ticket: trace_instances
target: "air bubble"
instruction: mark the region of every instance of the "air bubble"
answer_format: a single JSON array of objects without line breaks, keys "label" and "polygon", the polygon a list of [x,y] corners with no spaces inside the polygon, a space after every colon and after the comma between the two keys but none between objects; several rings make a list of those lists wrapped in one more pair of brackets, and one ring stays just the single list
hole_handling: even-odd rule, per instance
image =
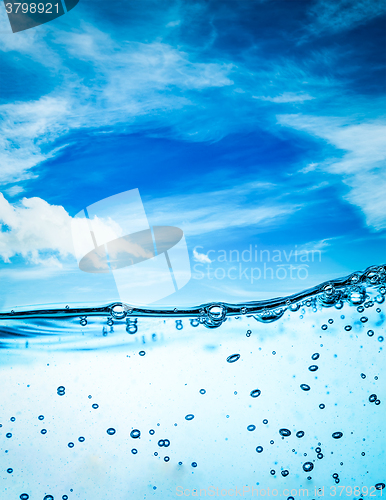
[{"label": "air bubble", "polygon": [[47,430],[45,429],[43,429],[40,431],[42,435],[45,435],[47,432]]},{"label": "air bubble", "polygon": [[19,498],[21,499],[19,500],[27,500],[29,499],[29,495],[25,493],[24,493],[22,494],[21,494]]},{"label": "air bubble", "polygon": [[240,357],[240,354],[234,354],[227,357],[227,362],[229,363],[233,363],[237,361]]},{"label": "air bubble", "polygon": [[367,334],[370,338],[371,337],[374,335],[374,331],[370,329],[371,330],[368,330]]},{"label": "air bubble", "polygon": [[268,424],[268,420],[266,419],[264,419],[263,422],[263,424]]},{"label": "air bubble", "polygon": [[205,394],[206,392],[206,390],[204,389],[200,389],[199,393],[200,391],[200,394]]},{"label": "air bubble", "polygon": [[323,324],[321,327],[322,330],[327,330],[328,327],[327,324]]},{"label": "air bubble", "polygon": [[335,432],[332,435],[333,438],[336,439],[340,439],[343,435],[343,433],[339,431]]},{"label": "air bubble", "polygon": [[281,474],[284,478],[285,477],[289,475],[289,471],[287,470],[283,470],[282,472],[281,470]]},{"label": "air bubble", "polygon": [[347,325],[343,328],[347,331],[349,331],[353,328],[352,327],[351,325]]},{"label": "air bubble", "polygon": [[313,470],[314,466],[312,462],[305,462],[303,465],[303,469],[305,472],[309,472]]},{"label": "air bubble", "polygon": [[318,366],[316,365],[313,365],[309,366],[308,370],[309,368],[309,372],[310,371],[314,372],[318,370]]},{"label": "air bubble", "polygon": [[320,405],[319,403],[319,408],[322,409],[323,409],[325,408],[325,404],[321,403]]},{"label": "air bubble", "polygon": [[251,424],[247,426],[247,430],[250,431],[254,431],[256,428],[256,426],[252,424]]},{"label": "air bubble", "polygon": [[366,375],[363,373],[361,373],[361,378],[364,379],[366,378]]},{"label": "air bubble", "polygon": [[376,489],[379,490],[383,490],[385,487],[386,486],[385,483],[377,483],[375,486]]},{"label": "air bubble", "polygon": [[86,326],[87,324],[87,320],[86,318],[82,318],[80,321],[80,325],[82,326]]},{"label": "air bubble", "polygon": [[318,459],[322,459],[323,458],[323,454],[322,453],[318,453],[317,456]]},{"label": "air bubble", "polygon": [[259,395],[260,397],[261,391],[262,390],[256,389],[254,391],[253,389],[250,393],[250,396],[254,398],[258,397]]},{"label": "air bubble", "polygon": [[38,418],[40,420],[44,420],[44,416],[43,415],[39,415]]},{"label": "air bubble", "polygon": [[12,468],[8,468],[7,471],[7,473],[11,474],[12,472],[13,474],[13,469]]},{"label": "air bubble", "polygon": [[145,356],[146,352],[142,350],[140,351],[139,352],[140,357],[141,356]]},{"label": "air bubble", "polygon": [[184,417],[186,418],[184,419],[189,421],[194,419],[194,415],[192,414],[188,414]]},{"label": "air bubble", "polygon": [[377,399],[377,395],[375,394],[371,394],[369,397],[369,401],[371,402],[375,402]]},{"label": "air bubble", "polygon": [[140,437],[140,431],[137,429],[135,429],[130,432],[130,436],[135,439]]},{"label": "air bubble", "polygon": [[150,429],[149,432],[150,435],[154,435],[155,433],[156,432],[152,429]]},{"label": "air bubble", "polygon": [[131,451],[132,454],[137,454],[138,450],[137,452],[137,449],[133,448]]},{"label": "air bubble", "polygon": [[308,391],[310,390],[310,386],[306,384],[301,384],[300,387],[303,391]]},{"label": "air bubble", "polygon": [[106,429],[108,430],[106,431],[108,435],[114,435],[116,432],[117,431],[113,428],[108,428],[110,429]]},{"label": "air bubble", "polygon": [[291,431],[289,429],[283,428],[279,430],[279,434],[282,436],[287,437],[291,435]]},{"label": "air bubble", "polygon": [[296,432],[296,437],[301,438],[305,435],[304,431],[300,431]]},{"label": "air bubble", "polygon": [[383,342],[384,341],[384,337],[383,336],[379,336],[378,339],[379,342]]},{"label": "air bubble", "polygon": [[259,453],[261,453],[263,451],[263,447],[261,446],[257,446],[256,448],[256,452]]},{"label": "air bubble", "polygon": [[164,459],[165,462],[167,462],[171,459],[170,458],[169,456],[165,456]]},{"label": "air bubble", "polygon": [[82,436],[81,435],[78,439],[79,442],[84,442],[85,440],[86,439]]},{"label": "air bubble", "polygon": [[360,318],[360,320],[362,323],[366,323],[368,320],[368,318],[364,316]]},{"label": "air bubble", "polygon": [[99,405],[95,403],[93,404],[92,405],[93,410],[94,409],[98,409],[99,407]]},{"label": "air bubble", "polygon": [[270,469],[270,474],[273,475],[277,474],[276,473],[274,469],[272,469],[271,471]]},{"label": "air bubble", "polygon": [[192,462],[191,465],[193,467],[197,467],[197,463],[196,462]]},{"label": "air bubble", "polygon": [[319,357],[320,356],[319,353],[314,353],[313,355],[312,353],[311,359],[313,360],[317,360]]},{"label": "air bubble", "polygon": [[73,442],[69,442],[68,445],[69,448],[73,448],[74,447],[74,443]]},{"label": "air bubble", "polygon": [[126,312],[123,306],[119,304],[115,304],[111,309],[111,315],[112,315],[114,319],[120,320],[126,317]]}]

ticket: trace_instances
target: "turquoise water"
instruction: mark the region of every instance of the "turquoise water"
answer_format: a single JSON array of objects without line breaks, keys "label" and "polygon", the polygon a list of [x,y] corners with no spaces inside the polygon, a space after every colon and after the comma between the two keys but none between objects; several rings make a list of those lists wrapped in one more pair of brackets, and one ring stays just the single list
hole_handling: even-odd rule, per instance
[{"label": "turquoise water", "polygon": [[333,496],[378,497],[385,493],[386,469],[384,421],[386,393],[384,356],[386,275],[384,266],[376,266],[290,297],[239,304],[211,303],[189,308],[150,309],[115,303],[93,308],[59,305],[33,310],[16,308],[0,315],[2,378],[0,408],[2,499],[121,499],[240,496],[245,497],[267,496],[320,498]]}]

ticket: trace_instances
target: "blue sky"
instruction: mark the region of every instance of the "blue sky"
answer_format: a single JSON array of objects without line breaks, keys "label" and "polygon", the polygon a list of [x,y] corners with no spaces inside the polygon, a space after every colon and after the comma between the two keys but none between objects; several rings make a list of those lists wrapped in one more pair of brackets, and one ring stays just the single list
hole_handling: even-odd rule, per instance
[{"label": "blue sky", "polygon": [[[95,285],[89,279],[80,285],[68,227],[71,217],[89,204],[122,191],[139,188],[150,223],[182,227],[190,252],[193,276],[188,285],[162,303],[194,303],[212,300],[252,300],[293,293],[335,277],[385,261],[386,210],[385,44],[385,4],[374,0],[340,1],[169,1],[114,2],[82,0],[70,13],[48,24],[12,35],[4,9],[0,13],[0,184],[4,198],[0,198],[0,269],[6,286],[0,293],[0,307],[53,302],[99,301]],[[235,271],[229,279],[231,249],[234,257],[249,248],[280,253],[282,261],[274,263],[274,278],[253,280]],[[282,256],[313,250],[319,252],[300,277],[277,277],[277,265],[298,264]],[[252,267],[240,257],[237,265]],[[263,260],[252,265],[263,268]]]}]

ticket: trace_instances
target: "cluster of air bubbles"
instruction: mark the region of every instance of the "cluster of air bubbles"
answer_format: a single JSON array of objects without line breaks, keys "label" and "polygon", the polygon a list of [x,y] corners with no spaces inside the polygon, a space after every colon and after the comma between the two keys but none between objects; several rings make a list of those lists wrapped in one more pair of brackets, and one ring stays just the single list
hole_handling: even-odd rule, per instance
[{"label": "cluster of air bubbles", "polygon": [[377,406],[378,405],[382,402],[377,398],[377,395],[375,394],[371,394],[369,397],[369,402],[372,403],[374,402]]},{"label": "cluster of air bubbles", "polygon": [[65,387],[63,386],[59,386],[57,389],[57,393],[60,397],[61,396],[65,395]]},{"label": "cluster of air bubbles", "polygon": [[108,317],[107,321],[107,325],[111,327],[112,325],[113,327],[114,321],[113,323],[113,319],[112,317]]},{"label": "cluster of air bubbles", "polygon": [[250,331],[252,330],[247,330],[246,335],[248,337],[250,337],[252,332]]},{"label": "cluster of air bubbles", "polygon": [[85,316],[83,317],[81,317],[80,320],[80,325],[82,326],[86,326],[87,324],[87,320]]},{"label": "cluster of air bubbles", "polygon": [[340,481],[338,473],[333,473],[332,476],[334,479],[336,484],[338,484]]},{"label": "cluster of air bubbles", "polygon": [[202,318],[202,323],[208,328],[216,328],[220,326],[226,319],[227,309],[221,304],[213,304],[201,310]]},{"label": "cluster of air bubbles", "polygon": [[182,320],[176,320],[176,329],[178,330],[182,330],[183,328]]},{"label": "cluster of air bubbles", "polygon": [[131,334],[135,334],[138,331],[137,318],[127,318],[126,321],[126,329],[127,333]]},{"label": "cluster of air bubbles", "polygon": [[282,470],[281,473],[282,476],[285,477],[289,475],[289,471],[287,470]]}]

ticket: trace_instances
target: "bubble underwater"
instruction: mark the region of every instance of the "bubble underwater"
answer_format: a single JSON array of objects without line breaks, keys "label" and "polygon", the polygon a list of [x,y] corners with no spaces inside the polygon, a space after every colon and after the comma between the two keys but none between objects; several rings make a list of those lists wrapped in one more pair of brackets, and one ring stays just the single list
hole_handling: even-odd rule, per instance
[{"label": "bubble underwater", "polygon": [[372,267],[288,297],[240,304],[212,303],[186,308],[143,308],[117,302],[94,308],[67,304],[34,309],[18,308],[0,313],[0,334],[2,386],[0,405],[0,430],[4,498],[59,498],[105,500],[107,491],[110,498],[176,498],[177,485],[190,490],[213,487],[223,489],[250,487],[279,490],[305,488],[314,499],[317,489],[340,485],[372,488],[380,496],[386,481],[385,456],[384,408],[386,393],[384,348],[385,320],[386,273],[384,265]]}]

